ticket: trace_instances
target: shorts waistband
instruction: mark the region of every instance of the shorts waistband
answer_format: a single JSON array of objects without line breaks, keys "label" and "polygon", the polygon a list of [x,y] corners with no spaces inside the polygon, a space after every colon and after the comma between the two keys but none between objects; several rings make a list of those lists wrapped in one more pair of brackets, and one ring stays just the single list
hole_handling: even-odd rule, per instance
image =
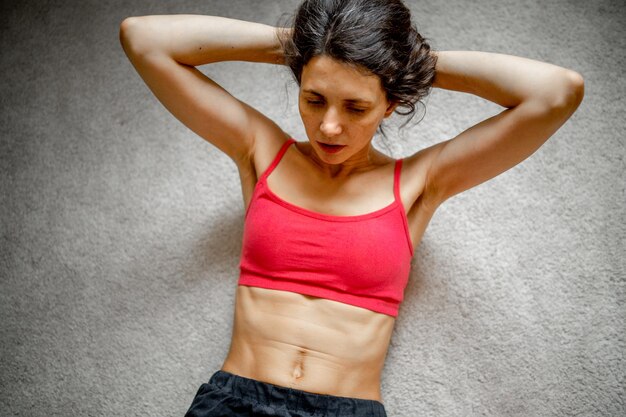
[{"label": "shorts waistband", "polygon": [[261,403],[274,408],[287,408],[287,410],[302,411],[332,416],[377,417],[387,417],[383,403],[373,400],[345,397],[314,393],[268,383],[233,374],[223,370],[219,370],[210,377],[209,385],[214,385],[241,399]]}]

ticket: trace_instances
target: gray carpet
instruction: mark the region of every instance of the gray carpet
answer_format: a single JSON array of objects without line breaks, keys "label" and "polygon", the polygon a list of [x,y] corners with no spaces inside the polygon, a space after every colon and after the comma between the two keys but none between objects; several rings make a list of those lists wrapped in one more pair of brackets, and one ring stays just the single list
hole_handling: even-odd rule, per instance
[{"label": "gray carpet", "polygon": [[[297,1],[3,1],[0,12],[0,235],[0,416],[183,416],[200,384],[221,366],[229,346],[242,226],[242,201],[235,164],[172,117],[147,89],[123,53],[118,38],[119,22],[131,15],[186,13],[214,14],[276,24],[284,12],[293,10]],[[625,416],[625,324],[626,314],[625,215],[626,7],[622,1],[430,1],[410,2],[418,27],[437,50],[479,50],[525,56],[573,69],[585,76],[586,96],[578,111],[535,155],[498,177],[449,200],[437,211],[415,255],[412,272],[383,373],[382,394],[389,416]],[[391,122],[388,141],[375,140],[379,148],[398,158],[450,137],[501,110],[498,106],[469,95],[435,89],[427,102],[423,120],[399,132]],[[285,68],[247,63],[222,63],[200,68],[236,95],[263,111],[299,140],[306,140],[296,109],[295,88]]]}]

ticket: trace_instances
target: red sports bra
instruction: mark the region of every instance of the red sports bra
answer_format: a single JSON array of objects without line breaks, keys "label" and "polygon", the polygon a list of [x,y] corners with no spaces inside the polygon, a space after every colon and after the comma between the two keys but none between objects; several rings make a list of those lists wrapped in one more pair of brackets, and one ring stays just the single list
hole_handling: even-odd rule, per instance
[{"label": "red sports bra", "polygon": [[394,202],[386,207],[364,215],[340,216],[317,213],[292,204],[280,198],[268,188],[267,179],[294,140],[290,138],[282,147],[272,163],[259,179],[255,187],[245,218],[239,285],[288,291],[337,301],[361,307],[396,317],[408,279],[413,251],[405,211],[400,199],[399,183],[402,160],[397,160],[394,173]]}]

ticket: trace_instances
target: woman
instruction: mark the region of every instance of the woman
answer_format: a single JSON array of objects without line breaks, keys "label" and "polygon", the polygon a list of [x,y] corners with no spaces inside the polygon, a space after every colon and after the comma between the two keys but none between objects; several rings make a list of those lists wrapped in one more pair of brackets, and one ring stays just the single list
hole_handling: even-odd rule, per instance
[{"label": "woman", "polygon": [[[230,349],[223,365],[198,391],[186,416],[259,415],[282,416],[321,415],[386,416],[380,392],[380,376],[410,268],[411,257],[437,207],[448,198],[500,174],[532,155],[574,112],[583,98],[583,78],[574,71],[537,61],[494,53],[450,51],[434,52],[412,25],[409,10],[398,0],[308,0],[299,7],[292,28],[283,30],[260,24],[210,16],[184,15],[131,17],[121,22],[120,39],[129,59],[156,97],[184,124],[228,155],[238,165],[246,211],[240,278],[236,294],[234,327]],[[504,111],[449,139],[397,161],[373,148],[371,140],[385,118],[395,112],[409,115],[433,87],[472,93],[506,107]],[[309,140],[295,141],[275,123],[233,96],[193,67],[226,59],[289,65],[299,85],[299,110]]]}]

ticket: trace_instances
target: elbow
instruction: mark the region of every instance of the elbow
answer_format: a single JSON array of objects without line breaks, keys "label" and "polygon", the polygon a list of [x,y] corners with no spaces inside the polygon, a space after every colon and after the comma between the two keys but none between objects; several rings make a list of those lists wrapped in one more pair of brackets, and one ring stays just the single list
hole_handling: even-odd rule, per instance
[{"label": "elbow", "polygon": [[559,109],[566,109],[572,111],[576,110],[582,101],[584,96],[584,79],[580,73],[570,70],[565,70],[565,71],[560,78],[559,83],[561,86],[558,93],[555,94],[552,101],[552,106]]},{"label": "elbow", "polygon": [[119,30],[119,39],[120,43],[127,54],[128,54],[131,49],[132,42],[131,41],[131,37],[136,30],[138,21],[138,18],[134,17],[127,17],[121,22]]},{"label": "elbow", "polygon": [[572,94],[574,98],[574,102],[576,107],[582,102],[584,95],[584,80],[581,74],[574,71],[568,71],[571,87]]},{"label": "elbow", "polygon": [[122,46],[127,55],[133,54],[134,55],[139,55],[146,51],[149,44],[146,40],[150,39],[150,36],[146,36],[146,27],[144,23],[144,18],[140,17],[127,17],[121,22],[119,32],[119,39]]},{"label": "elbow", "polygon": [[139,18],[137,17],[127,17],[121,22],[119,30],[119,38],[121,43],[123,44],[129,40],[132,33],[136,30]]}]

